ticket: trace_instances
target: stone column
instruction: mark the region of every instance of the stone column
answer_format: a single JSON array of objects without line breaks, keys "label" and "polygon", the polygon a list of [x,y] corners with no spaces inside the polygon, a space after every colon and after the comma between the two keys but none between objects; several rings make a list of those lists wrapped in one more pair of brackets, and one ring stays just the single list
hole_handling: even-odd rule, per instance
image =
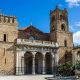
[{"label": "stone column", "polygon": [[21,71],[23,75],[24,73],[24,57],[22,57],[21,60]]},{"label": "stone column", "polygon": [[56,76],[56,64],[57,66],[58,62],[57,56],[58,58],[57,54],[57,50],[54,50],[54,66],[53,70],[54,68],[53,73],[55,78]]},{"label": "stone column", "polygon": [[54,61],[54,53],[52,53],[52,73],[53,73]]},{"label": "stone column", "polygon": [[43,56],[43,69],[42,67],[43,71],[42,69],[42,74],[45,74],[45,53]]},{"label": "stone column", "polygon": [[32,52],[33,55],[32,60],[32,74],[35,74],[35,56],[36,52]]},{"label": "stone column", "polygon": [[23,75],[24,74],[24,70],[22,68],[24,65],[24,58],[22,60],[22,57],[24,57],[24,54],[26,52],[22,51],[17,51],[16,58],[16,75]]}]

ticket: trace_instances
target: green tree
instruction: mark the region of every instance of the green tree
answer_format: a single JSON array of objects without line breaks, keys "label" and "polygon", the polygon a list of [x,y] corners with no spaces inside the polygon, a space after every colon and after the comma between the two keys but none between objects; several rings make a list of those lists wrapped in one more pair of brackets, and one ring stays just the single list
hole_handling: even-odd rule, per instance
[{"label": "green tree", "polygon": [[71,62],[66,62],[66,63],[58,65],[57,68],[57,74],[64,76],[70,76],[74,75],[75,71],[75,67],[73,66]]}]

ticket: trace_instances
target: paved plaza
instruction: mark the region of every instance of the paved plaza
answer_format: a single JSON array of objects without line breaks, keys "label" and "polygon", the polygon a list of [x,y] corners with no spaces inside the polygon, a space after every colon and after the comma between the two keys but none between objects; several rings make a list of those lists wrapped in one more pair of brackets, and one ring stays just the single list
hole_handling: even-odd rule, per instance
[{"label": "paved plaza", "polygon": [[52,79],[53,75],[27,75],[23,76],[0,76],[0,80],[80,80],[79,78],[77,79],[76,79],[72,77],[71,78],[67,77],[68,78],[64,77],[63,79],[59,78],[53,79],[53,77]]},{"label": "paved plaza", "polygon": [[52,77],[52,75],[27,75],[23,76],[0,76],[0,80],[48,80],[45,78],[49,77]]}]

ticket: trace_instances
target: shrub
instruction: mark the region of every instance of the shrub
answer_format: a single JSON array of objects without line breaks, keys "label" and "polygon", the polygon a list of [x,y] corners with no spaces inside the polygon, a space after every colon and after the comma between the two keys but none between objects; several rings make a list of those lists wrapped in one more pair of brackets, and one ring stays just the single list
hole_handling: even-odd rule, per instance
[{"label": "shrub", "polygon": [[61,75],[62,76],[71,76],[75,74],[75,68],[72,64],[71,62],[66,62],[66,63],[58,65],[57,68],[57,74]]}]

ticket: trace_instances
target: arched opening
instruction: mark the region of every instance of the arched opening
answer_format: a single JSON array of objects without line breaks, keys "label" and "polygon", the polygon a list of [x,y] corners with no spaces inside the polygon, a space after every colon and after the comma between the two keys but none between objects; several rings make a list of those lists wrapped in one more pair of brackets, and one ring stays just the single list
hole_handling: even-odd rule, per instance
[{"label": "arched opening", "polygon": [[70,50],[70,52],[66,51],[65,54],[65,62],[70,62],[68,61],[72,62],[72,54]]},{"label": "arched opening", "polygon": [[52,72],[52,58],[51,53],[46,53],[45,58],[46,63],[45,61],[46,65],[45,63],[46,66],[46,74],[51,74]]},{"label": "arched opening", "polygon": [[25,73],[26,74],[32,74],[32,57],[33,57],[31,52],[26,52],[24,56],[24,62],[25,66],[24,64],[25,70],[24,69]]},{"label": "arched opening", "polygon": [[42,67],[43,63],[42,65],[43,55],[41,53],[37,52],[35,56],[35,72],[38,74],[42,74]]},{"label": "arched opening", "polygon": [[65,31],[65,24],[62,24],[61,26],[61,30],[64,31]]}]

